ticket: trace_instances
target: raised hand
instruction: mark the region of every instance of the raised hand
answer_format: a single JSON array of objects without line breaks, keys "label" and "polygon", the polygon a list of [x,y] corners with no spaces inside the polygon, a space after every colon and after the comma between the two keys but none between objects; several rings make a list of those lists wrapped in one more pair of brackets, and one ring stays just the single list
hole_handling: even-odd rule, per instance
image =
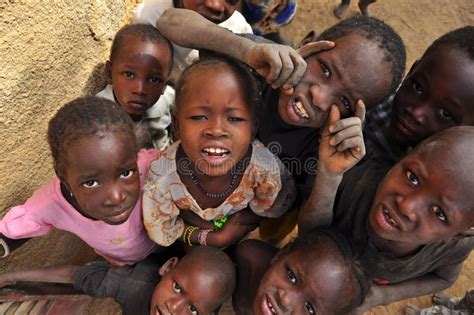
[{"label": "raised hand", "polygon": [[358,100],[356,104],[355,116],[340,120],[340,111],[336,105],[332,105],[326,125],[322,132],[319,147],[319,165],[320,169],[334,175],[341,175],[353,166],[364,157],[366,152],[363,137],[362,126],[365,116],[365,106],[362,100]]},{"label": "raised hand", "polygon": [[244,62],[253,68],[275,89],[282,87],[287,90],[291,90],[291,88],[299,82],[306,70],[306,63],[303,59],[313,53],[333,48],[335,43],[326,41],[320,41],[306,44],[298,50],[296,50],[288,46],[276,44],[260,43],[253,45],[244,56]]}]

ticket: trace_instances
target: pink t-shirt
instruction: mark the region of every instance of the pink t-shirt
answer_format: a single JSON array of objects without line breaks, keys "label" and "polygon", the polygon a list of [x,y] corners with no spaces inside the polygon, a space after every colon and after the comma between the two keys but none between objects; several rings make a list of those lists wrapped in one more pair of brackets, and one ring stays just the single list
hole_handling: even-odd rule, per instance
[{"label": "pink t-shirt", "polygon": [[[11,239],[29,238],[47,234],[53,227],[73,233],[84,241],[95,250],[97,254],[103,257],[112,264],[117,265],[133,264],[147,257],[156,248],[156,244],[150,240],[143,225],[142,214],[142,192],[128,220],[121,225],[110,225],[98,220],[92,220],[85,217],[66,201],[61,192],[59,179],[55,177],[37,191],[22,205],[14,207],[8,212],[0,222],[0,233]],[[140,184],[142,188],[145,182],[150,162],[157,157],[158,151],[154,149],[142,150],[138,153],[138,165],[140,176]]]}]

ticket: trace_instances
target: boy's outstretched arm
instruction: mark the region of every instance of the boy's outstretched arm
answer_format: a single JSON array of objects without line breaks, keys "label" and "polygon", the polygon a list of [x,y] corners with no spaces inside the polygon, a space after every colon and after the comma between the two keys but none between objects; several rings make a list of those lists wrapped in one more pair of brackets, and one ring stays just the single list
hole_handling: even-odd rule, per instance
[{"label": "boy's outstretched arm", "polygon": [[434,293],[445,289],[451,286],[458,277],[462,269],[463,263],[452,266],[446,266],[438,269],[431,273],[421,277],[404,281],[397,284],[389,285],[373,285],[369,293],[362,304],[354,314],[362,314],[369,309],[381,305],[387,305],[394,302],[406,299]]},{"label": "boy's outstretched arm", "polygon": [[319,158],[315,183],[308,199],[303,205],[298,214],[298,226],[300,233],[305,233],[316,227],[321,227],[328,226],[332,223],[333,215],[333,206],[338,187],[342,179],[343,174],[357,163],[365,154],[365,148],[362,131],[362,125],[365,115],[365,106],[360,99],[356,105],[355,116],[340,120],[340,113],[338,107],[334,105],[331,107],[327,123],[322,132],[319,144]]},{"label": "boy's outstretched arm", "polygon": [[0,273],[0,287],[1,287],[18,282],[37,282],[60,283],[67,283],[74,284],[74,275],[76,271],[80,268],[79,266],[65,265],[63,266],[56,266],[44,268],[28,270],[16,271]]},{"label": "boy's outstretched arm", "polygon": [[[189,10],[172,8],[164,12],[155,25],[163,35],[176,44],[190,48],[212,50],[232,57],[251,66],[275,89],[280,87],[291,88],[301,79],[306,69],[306,63],[301,55],[291,47],[277,44],[257,43],[247,38],[236,35],[230,31],[209,21],[196,12]],[[324,41],[312,43],[306,47],[304,53],[309,54],[332,48],[335,43]]]}]

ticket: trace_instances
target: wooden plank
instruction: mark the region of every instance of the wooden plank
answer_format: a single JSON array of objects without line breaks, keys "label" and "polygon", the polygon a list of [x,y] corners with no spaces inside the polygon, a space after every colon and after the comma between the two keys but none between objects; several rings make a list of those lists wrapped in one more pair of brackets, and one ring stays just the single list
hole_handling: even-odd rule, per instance
[{"label": "wooden plank", "polygon": [[15,315],[22,315],[29,314],[30,310],[35,306],[36,302],[37,301],[25,301],[27,302],[22,302],[18,308],[15,312]]},{"label": "wooden plank", "polygon": [[32,310],[30,311],[29,315],[44,315],[49,303],[49,300],[38,300],[40,301],[36,301],[36,303]]},{"label": "wooden plank", "polygon": [[91,297],[85,296],[78,299],[61,299],[52,301],[48,309],[44,315],[55,315],[62,314],[75,315],[79,315],[84,314],[84,312],[91,300]]}]

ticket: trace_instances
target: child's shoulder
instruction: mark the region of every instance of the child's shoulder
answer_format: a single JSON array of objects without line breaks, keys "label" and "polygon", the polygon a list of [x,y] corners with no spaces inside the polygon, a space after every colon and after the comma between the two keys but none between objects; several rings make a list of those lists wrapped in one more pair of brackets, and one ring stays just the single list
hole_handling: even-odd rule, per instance
[{"label": "child's shoulder", "polygon": [[163,151],[156,150],[152,153],[147,151],[147,154],[154,154],[154,157],[150,163],[149,169],[152,174],[160,176],[167,175],[171,174],[176,172],[176,153],[180,143],[181,142],[177,141]]},{"label": "child's shoulder", "polygon": [[268,148],[258,140],[254,140],[252,144],[252,153],[250,163],[252,166],[268,172],[281,172],[282,164],[278,157],[272,153],[270,149]]}]

